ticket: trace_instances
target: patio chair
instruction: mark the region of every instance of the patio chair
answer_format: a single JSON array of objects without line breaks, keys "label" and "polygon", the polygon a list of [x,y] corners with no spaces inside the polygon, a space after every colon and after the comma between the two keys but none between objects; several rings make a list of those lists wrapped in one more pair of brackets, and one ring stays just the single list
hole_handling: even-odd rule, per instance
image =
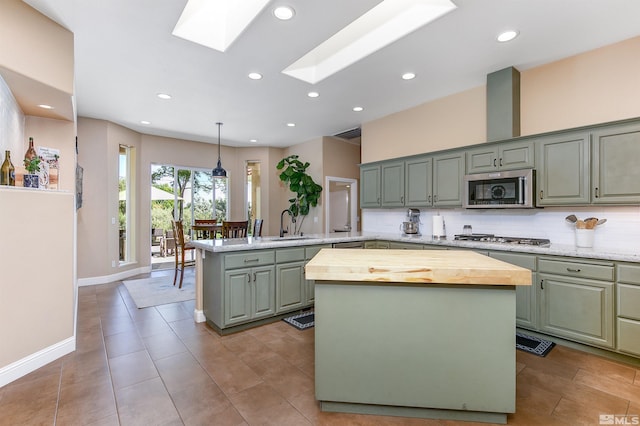
[{"label": "patio chair", "polygon": [[174,230],[168,230],[164,231],[164,235],[161,240],[161,247],[160,249],[162,257],[166,257],[170,254],[175,254],[175,245]]}]

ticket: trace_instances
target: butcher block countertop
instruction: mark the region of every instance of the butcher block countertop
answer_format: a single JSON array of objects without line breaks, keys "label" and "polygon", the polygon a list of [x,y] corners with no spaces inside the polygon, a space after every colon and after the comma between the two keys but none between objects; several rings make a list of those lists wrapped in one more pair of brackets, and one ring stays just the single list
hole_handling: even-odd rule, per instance
[{"label": "butcher block countertop", "polygon": [[388,282],[425,284],[425,283],[478,285],[531,285],[531,270],[512,265],[471,251],[441,250],[397,250],[353,249],[322,249],[305,267],[307,279],[327,281]]}]

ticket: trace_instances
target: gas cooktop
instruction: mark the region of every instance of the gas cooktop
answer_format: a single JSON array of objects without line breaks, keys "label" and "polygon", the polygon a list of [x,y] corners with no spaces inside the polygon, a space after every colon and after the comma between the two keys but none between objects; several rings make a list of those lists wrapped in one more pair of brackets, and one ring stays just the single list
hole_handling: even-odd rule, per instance
[{"label": "gas cooktop", "polygon": [[471,241],[495,243],[514,244],[528,245],[546,247],[550,246],[550,240],[548,239],[527,238],[517,237],[511,237],[497,236],[493,234],[460,234],[454,236],[454,240],[463,241]]}]

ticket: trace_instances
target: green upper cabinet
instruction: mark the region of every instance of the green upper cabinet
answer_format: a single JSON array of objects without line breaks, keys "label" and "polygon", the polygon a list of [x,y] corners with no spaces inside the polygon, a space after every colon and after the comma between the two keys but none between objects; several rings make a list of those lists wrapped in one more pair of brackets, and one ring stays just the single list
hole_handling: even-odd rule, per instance
[{"label": "green upper cabinet", "polygon": [[569,205],[582,205],[589,204],[590,198],[589,183],[590,179],[589,166],[590,162],[589,137],[589,132],[576,132],[546,137],[536,142],[537,194],[537,206]]},{"label": "green upper cabinet", "polygon": [[381,164],[382,188],[382,196],[381,207],[403,207],[405,198],[405,165],[404,161],[392,161]]},{"label": "green upper cabinet", "polygon": [[535,167],[534,144],[532,140],[509,142],[470,149],[466,151],[467,174],[484,173],[501,170],[511,170],[531,168]]},{"label": "green upper cabinet", "polygon": [[360,199],[361,208],[381,207],[381,166],[379,165],[362,165],[360,171]]},{"label": "green upper cabinet", "polygon": [[412,207],[424,207],[432,205],[432,161],[431,157],[420,157],[405,161],[405,206]]},{"label": "green upper cabinet", "polygon": [[592,193],[592,202],[596,204],[627,204],[640,203],[640,124],[625,124],[597,130],[592,133],[592,183],[591,187]]},{"label": "green upper cabinet", "polygon": [[458,207],[462,206],[463,192],[463,186],[462,182],[465,171],[465,152],[460,150],[444,154],[433,156],[433,207]]}]

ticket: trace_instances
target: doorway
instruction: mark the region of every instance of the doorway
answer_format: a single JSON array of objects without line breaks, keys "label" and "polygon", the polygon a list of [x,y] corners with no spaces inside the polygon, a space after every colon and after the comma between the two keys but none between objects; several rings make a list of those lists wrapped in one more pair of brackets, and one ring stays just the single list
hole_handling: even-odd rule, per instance
[{"label": "doorway", "polygon": [[325,181],[325,188],[329,191],[326,198],[325,217],[325,232],[329,233],[336,232],[344,232],[357,231],[359,227],[357,211],[358,189],[358,184],[356,179],[326,176]]}]

